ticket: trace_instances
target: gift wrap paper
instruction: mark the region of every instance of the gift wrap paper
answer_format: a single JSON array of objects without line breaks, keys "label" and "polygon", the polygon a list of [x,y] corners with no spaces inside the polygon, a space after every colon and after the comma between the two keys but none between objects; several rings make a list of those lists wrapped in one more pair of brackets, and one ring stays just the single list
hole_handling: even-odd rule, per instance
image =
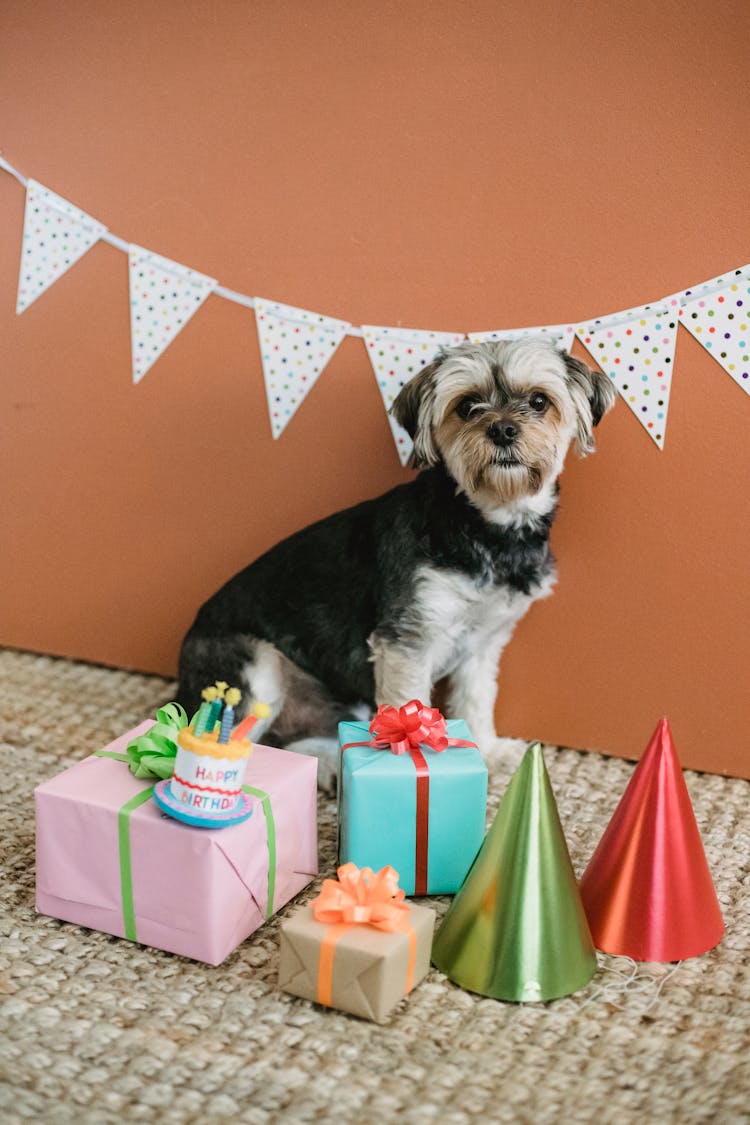
[{"label": "gift wrap paper", "polygon": [[[275,870],[269,871],[269,827],[261,798],[253,796],[253,814],[245,823],[218,830],[195,828],[165,816],[146,794],[154,783],[133,777],[125,762],[92,755],[36,789],[36,909],[41,913],[212,964],[220,964],[235,947],[311,881],[317,872],[317,761],[311,757],[256,745],[245,776],[245,785],[266,793],[270,798],[276,859]],[[126,928],[121,861],[121,849],[129,846],[133,917]],[[113,742],[101,754],[124,754],[128,743],[154,725],[149,720]],[[127,802],[136,804],[125,826],[119,813]],[[273,901],[268,903],[269,875]]]},{"label": "gift wrap paper", "polygon": [[[319,978],[321,943],[330,930],[340,931],[333,950],[333,978],[330,1006],[381,1023],[407,992],[410,946],[409,935],[402,930],[386,932],[368,924],[331,925],[315,920],[312,904],[306,904],[281,924],[280,937],[279,987],[292,994],[319,1003]],[[411,904],[407,922],[415,932],[416,944],[412,988],[426,976],[429,966],[436,912],[426,907]]]},{"label": "gift wrap paper", "polygon": [[[450,747],[439,753],[424,746],[420,751],[429,768],[429,799],[418,826],[417,773],[411,755],[354,745],[342,750],[340,781],[340,863],[350,862],[375,870],[392,865],[399,873],[399,884],[407,895],[454,893],[459,889],[481,845],[485,830],[487,768],[476,747]],[[341,723],[339,727],[340,746],[372,740],[367,723]],[[427,834],[427,888],[416,889],[417,831]],[[466,723],[461,720],[447,720],[447,737],[470,742],[475,741]]]}]

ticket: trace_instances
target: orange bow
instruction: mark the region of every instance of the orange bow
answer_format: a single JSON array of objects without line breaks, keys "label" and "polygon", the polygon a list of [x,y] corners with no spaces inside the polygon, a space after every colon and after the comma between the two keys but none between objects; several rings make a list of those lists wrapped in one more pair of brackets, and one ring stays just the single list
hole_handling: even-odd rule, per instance
[{"label": "orange bow", "polygon": [[398,886],[398,873],[390,866],[383,867],[377,874],[367,867],[360,869],[351,861],[337,869],[338,880],[328,879],[324,881],[319,896],[312,902],[315,919],[324,923],[368,924],[383,930],[392,932],[398,929],[409,908],[404,901],[405,893]]},{"label": "orange bow", "polygon": [[416,934],[409,922],[410,907],[404,902],[405,894],[398,886],[398,873],[390,866],[383,867],[377,874],[367,867],[360,869],[351,861],[337,869],[338,880],[328,879],[324,881],[320,894],[312,903],[314,918],[330,927],[321,941],[318,968],[317,1000],[326,1006],[332,1006],[334,953],[336,944],[346,931],[359,924],[369,925],[387,932],[403,931],[407,935],[409,947],[405,992],[409,992],[413,986],[416,951]]}]

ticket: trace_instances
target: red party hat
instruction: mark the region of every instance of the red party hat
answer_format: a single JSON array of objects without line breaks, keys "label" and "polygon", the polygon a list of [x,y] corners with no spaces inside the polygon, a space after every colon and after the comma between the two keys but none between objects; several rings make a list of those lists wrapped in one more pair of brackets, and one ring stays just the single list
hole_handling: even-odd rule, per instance
[{"label": "red party hat", "polygon": [[595,946],[605,952],[628,956],[638,961],[675,961],[699,955],[716,946],[724,935],[723,921],[691,803],[667,720],[661,719],[581,880],[580,890]]}]

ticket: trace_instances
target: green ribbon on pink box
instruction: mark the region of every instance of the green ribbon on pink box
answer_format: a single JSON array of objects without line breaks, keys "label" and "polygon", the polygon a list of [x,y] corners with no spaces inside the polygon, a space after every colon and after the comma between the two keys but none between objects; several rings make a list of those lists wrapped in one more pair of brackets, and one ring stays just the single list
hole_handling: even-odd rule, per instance
[{"label": "green ribbon on pink box", "polygon": [[[187,714],[179,704],[170,703],[156,712],[156,722],[149,730],[129,743],[125,754],[104,750],[95,752],[95,756],[114,759],[127,765],[135,777],[166,779],[173,775],[177,747],[176,734],[187,725]],[[154,785],[150,784],[124,803],[118,811],[118,838],[122,910],[126,938],[137,942],[130,841],[130,819],[133,812],[153,797]],[[245,784],[243,791],[259,799],[265,816],[269,858],[267,900],[265,919],[269,919],[273,913],[277,860],[275,823],[269,793]],[[206,831],[200,827],[190,831]]]}]

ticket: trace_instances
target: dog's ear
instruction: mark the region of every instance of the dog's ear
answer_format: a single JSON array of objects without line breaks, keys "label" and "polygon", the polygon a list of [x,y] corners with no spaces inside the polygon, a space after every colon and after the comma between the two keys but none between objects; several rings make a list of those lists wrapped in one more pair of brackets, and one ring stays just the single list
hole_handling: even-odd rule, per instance
[{"label": "dog's ear", "polygon": [[433,440],[432,431],[432,417],[435,389],[435,375],[444,358],[442,354],[404,385],[390,408],[390,412],[395,419],[407,432],[413,441],[413,448],[411,462],[414,468],[424,468],[437,464],[441,458]]},{"label": "dog's ear", "polygon": [[614,406],[617,395],[612,381],[603,373],[591,369],[581,361],[565,352],[563,353],[569,390],[575,406],[577,418],[576,447],[578,453],[583,456],[594,450],[593,428],[598,424],[605,413]]}]

